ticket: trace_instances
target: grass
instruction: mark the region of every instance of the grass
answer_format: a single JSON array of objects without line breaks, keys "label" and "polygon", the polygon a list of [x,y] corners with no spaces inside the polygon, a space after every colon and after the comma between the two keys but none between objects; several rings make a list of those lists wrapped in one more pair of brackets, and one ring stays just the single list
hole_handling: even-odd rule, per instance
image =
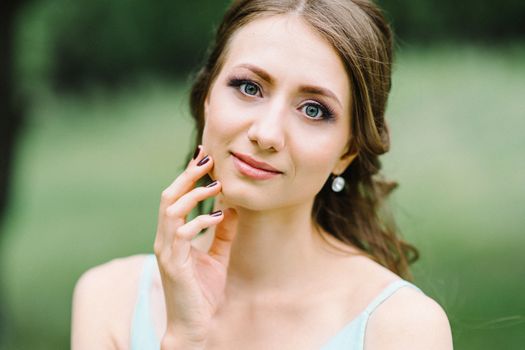
[{"label": "grass", "polygon": [[[517,349],[525,343],[525,302],[522,295],[525,290],[525,259],[521,251],[525,243],[525,158],[521,153],[525,148],[522,132],[525,128],[525,50],[519,48],[500,50],[450,47],[401,51],[398,58],[388,113],[392,136],[392,150],[384,158],[385,174],[401,183],[392,200],[392,205],[405,237],[420,249],[423,258],[414,266],[417,284],[444,306],[452,323],[456,349]],[[99,90],[83,96],[41,96],[32,107],[30,120],[21,139],[15,172],[14,196],[5,225],[0,264],[10,323],[8,349],[68,349],[71,299],[74,283],[84,270],[116,257],[152,251],[159,194],[178,173],[189,150],[192,127],[184,102],[186,87],[175,83],[147,82],[114,93]]]}]

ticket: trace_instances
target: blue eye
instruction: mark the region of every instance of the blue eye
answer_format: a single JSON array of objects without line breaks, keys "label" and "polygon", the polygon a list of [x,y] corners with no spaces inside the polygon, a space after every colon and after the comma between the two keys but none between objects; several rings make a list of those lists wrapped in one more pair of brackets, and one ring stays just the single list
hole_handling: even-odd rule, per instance
[{"label": "blue eye", "polygon": [[258,94],[259,90],[258,86],[253,83],[249,82],[245,82],[240,85],[240,87],[241,91],[246,94],[249,95],[254,96]]},{"label": "blue eye", "polygon": [[228,86],[234,87],[234,88],[238,90],[245,95],[250,96],[256,96],[261,94],[261,90],[259,86],[255,83],[247,79],[239,78],[234,78],[228,81]]},{"label": "blue eye", "polygon": [[303,109],[305,114],[310,118],[318,119],[322,114],[322,113],[321,109],[318,106],[310,104],[308,105],[306,105]]},{"label": "blue eye", "polygon": [[333,112],[328,108],[320,104],[309,103],[304,105],[301,109],[304,114],[310,119],[315,120],[321,120],[332,119],[333,117]]}]

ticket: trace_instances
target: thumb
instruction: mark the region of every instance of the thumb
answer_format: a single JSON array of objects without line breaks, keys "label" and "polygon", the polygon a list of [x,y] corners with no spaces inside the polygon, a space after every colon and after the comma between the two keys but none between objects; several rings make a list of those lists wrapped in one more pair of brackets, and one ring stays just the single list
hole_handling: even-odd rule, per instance
[{"label": "thumb", "polygon": [[232,243],[237,233],[237,229],[238,215],[234,209],[230,208],[224,211],[224,218],[217,226],[215,230],[215,235],[208,254],[225,266],[229,264],[229,259]]}]

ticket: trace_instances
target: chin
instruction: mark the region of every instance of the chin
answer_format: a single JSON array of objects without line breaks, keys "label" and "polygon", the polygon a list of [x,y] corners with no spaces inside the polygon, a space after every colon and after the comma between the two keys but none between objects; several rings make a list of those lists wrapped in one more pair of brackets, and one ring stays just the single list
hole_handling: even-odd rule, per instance
[{"label": "chin", "polygon": [[245,179],[237,174],[235,169],[227,167],[232,164],[229,158],[227,161],[217,162],[216,166],[211,174],[214,179],[218,179],[222,184],[222,193],[220,202],[228,207],[241,208],[254,211],[259,211],[270,210],[282,206],[281,199],[287,197],[282,195],[282,191],[278,191],[279,182],[262,184],[252,180]]},{"label": "chin", "polygon": [[278,205],[275,201],[276,196],[269,196],[267,191],[263,194],[257,190],[246,188],[248,187],[237,184],[224,184],[223,186],[221,202],[228,207],[241,208],[253,211],[261,211],[275,209]]},{"label": "chin", "polygon": [[240,207],[245,208],[251,210],[260,210],[262,209],[257,200],[256,195],[252,194],[250,196],[249,192],[245,189],[239,188],[242,186],[223,186],[222,193],[222,201],[229,207]]}]

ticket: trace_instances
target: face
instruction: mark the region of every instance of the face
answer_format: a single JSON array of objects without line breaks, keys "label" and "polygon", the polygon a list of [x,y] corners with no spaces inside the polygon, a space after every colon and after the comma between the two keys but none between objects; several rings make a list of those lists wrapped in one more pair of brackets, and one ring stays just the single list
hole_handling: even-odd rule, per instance
[{"label": "face", "polygon": [[270,210],[307,203],[311,203],[331,174],[341,174],[356,155],[348,155],[350,132],[351,87],[343,63],[334,49],[307,24],[297,16],[283,15],[262,18],[252,21],[237,31],[231,39],[222,68],[211,87],[205,102],[205,126],[203,134],[203,148],[214,158],[215,164],[211,177],[221,180],[223,191],[223,198],[228,204],[254,210]]}]

